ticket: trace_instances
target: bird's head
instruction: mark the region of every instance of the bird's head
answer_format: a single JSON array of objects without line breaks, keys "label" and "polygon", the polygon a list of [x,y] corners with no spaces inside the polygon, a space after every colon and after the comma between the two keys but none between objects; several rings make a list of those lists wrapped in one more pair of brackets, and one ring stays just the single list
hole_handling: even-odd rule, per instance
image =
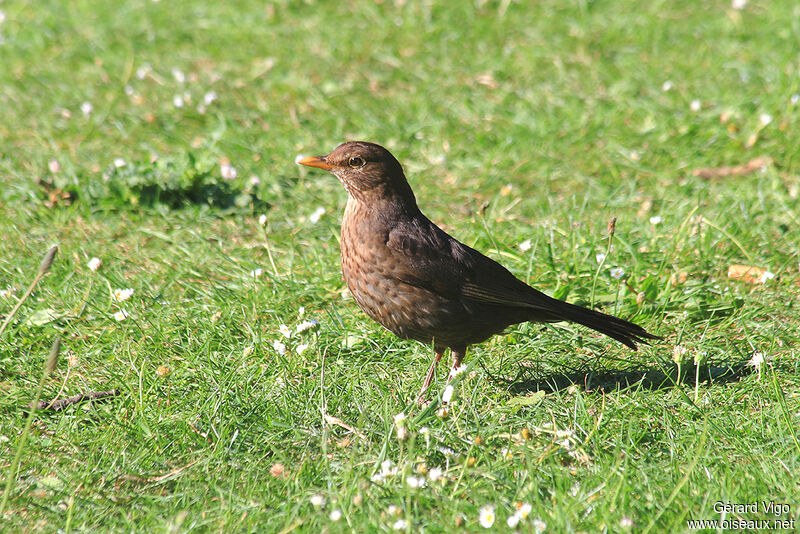
[{"label": "bird's head", "polygon": [[329,171],[337,177],[351,196],[358,200],[381,199],[415,203],[414,196],[406,179],[401,165],[391,153],[380,145],[368,142],[353,141],[342,143],[326,156],[312,156],[299,159],[297,163],[308,166],[320,168]]}]

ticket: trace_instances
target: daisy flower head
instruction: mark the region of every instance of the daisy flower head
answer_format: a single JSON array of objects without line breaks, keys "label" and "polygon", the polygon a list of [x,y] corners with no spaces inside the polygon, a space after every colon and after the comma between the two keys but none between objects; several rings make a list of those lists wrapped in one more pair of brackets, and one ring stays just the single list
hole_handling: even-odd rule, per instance
[{"label": "daisy flower head", "polygon": [[434,467],[430,469],[428,473],[428,477],[431,482],[437,482],[442,479],[443,472],[441,468],[435,467]]},{"label": "daisy flower head", "polygon": [[618,280],[619,280],[623,277],[625,273],[624,269],[623,269],[619,267],[615,267],[610,270],[610,273],[612,277]]},{"label": "daisy flower head", "polygon": [[412,475],[406,478],[406,484],[409,488],[413,489],[417,489],[421,488],[425,486],[425,479],[422,477],[417,477]]},{"label": "daisy flower head", "polygon": [[449,403],[451,400],[453,396],[454,392],[454,388],[452,385],[448,384],[445,388],[445,389],[442,395],[442,403]]},{"label": "daisy flower head", "polygon": [[325,208],[323,207],[318,207],[309,217],[309,221],[313,223],[314,224],[318,223],[321,218],[326,212]]},{"label": "daisy flower head", "polygon": [[292,332],[290,328],[286,325],[282,323],[279,327],[279,329],[280,333],[287,339],[291,338]]},{"label": "daisy flower head", "polygon": [[481,507],[479,511],[479,522],[481,526],[488,529],[492,527],[494,523],[496,518],[495,513],[495,507],[491,505],[486,505]]},{"label": "daisy flower head", "polygon": [[307,320],[298,324],[296,328],[295,333],[299,334],[307,331],[315,329],[319,326],[320,322],[313,320]]},{"label": "daisy flower head", "polygon": [[118,302],[126,301],[126,300],[130,299],[134,292],[134,289],[130,288],[124,289],[117,289],[113,291],[113,299]]},{"label": "daisy flower head", "polygon": [[237,176],[237,170],[230,163],[224,162],[220,164],[220,169],[222,177],[227,180],[235,179]]}]

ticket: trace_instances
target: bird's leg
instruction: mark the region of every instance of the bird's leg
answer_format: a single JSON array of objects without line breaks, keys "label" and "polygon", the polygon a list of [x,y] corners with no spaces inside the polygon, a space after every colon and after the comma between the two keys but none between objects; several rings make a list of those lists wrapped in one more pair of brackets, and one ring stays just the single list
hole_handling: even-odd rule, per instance
[{"label": "bird's leg", "polygon": [[448,377],[448,383],[461,371],[462,361],[465,356],[466,348],[462,348],[458,349],[451,348],[451,352],[452,358],[453,363]]},{"label": "bird's leg", "polygon": [[428,371],[421,388],[417,402],[421,405],[424,401],[424,395],[427,390],[432,382],[435,375],[435,369],[443,354],[445,349],[443,348],[435,348],[435,356]]}]

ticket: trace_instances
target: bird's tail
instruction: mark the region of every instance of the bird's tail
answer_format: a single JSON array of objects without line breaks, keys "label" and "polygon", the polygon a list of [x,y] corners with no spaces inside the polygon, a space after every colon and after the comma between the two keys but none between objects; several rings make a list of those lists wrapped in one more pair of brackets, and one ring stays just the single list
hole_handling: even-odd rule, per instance
[{"label": "bird's tail", "polygon": [[617,317],[555,299],[552,300],[547,321],[569,321],[583,325],[606,335],[624,344],[632,349],[637,351],[637,343],[649,344],[648,340],[661,339],[660,337],[650,333],[640,326]]}]

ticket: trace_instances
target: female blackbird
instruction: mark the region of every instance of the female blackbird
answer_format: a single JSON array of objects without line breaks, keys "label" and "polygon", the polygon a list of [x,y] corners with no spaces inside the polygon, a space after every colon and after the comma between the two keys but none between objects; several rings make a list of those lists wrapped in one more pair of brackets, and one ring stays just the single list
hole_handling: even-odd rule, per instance
[{"label": "female blackbird", "polygon": [[341,263],[344,280],[360,308],[371,318],[401,338],[414,339],[434,346],[435,356],[419,392],[421,397],[433,380],[436,366],[446,348],[451,350],[454,370],[459,368],[468,346],[485,340],[511,325],[527,321],[538,322],[572,321],[581,324],[607,335],[636,350],[636,344],[659,338],[637,325],[619,318],[552,298],[522,282],[498,263],[451,237],[422,214],[400,164],[386,148],[368,142],[345,142],[326,156],[302,158],[297,163],[327,170],[337,176],[349,194],[341,227]]}]

